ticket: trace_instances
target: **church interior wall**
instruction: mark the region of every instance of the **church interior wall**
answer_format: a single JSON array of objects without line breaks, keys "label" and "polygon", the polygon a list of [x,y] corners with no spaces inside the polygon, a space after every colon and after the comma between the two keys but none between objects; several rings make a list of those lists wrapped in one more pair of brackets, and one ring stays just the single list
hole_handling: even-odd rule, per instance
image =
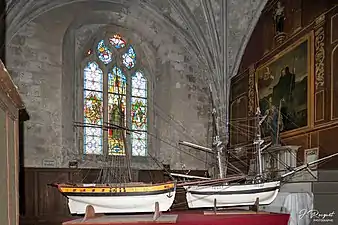
[{"label": "church interior wall", "polygon": [[[90,37],[111,23],[127,28],[128,32],[135,44],[140,46],[148,52],[147,60],[151,65],[151,78],[154,89],[150,99],[154,104],[148,108],[154,112],[154,121],[153,131],[155,136],[163,140],[153,140],[153,152],[161,163],[170,164],[173,169],[181,169],[183,165],[191,169],[201,168],[201,161],[206,159],[205,153],[199,152],[194,152],[192,157],[189,149],[178,150],[177,143],[181,138],[190,141],[194,140],[202,144],[208,145],[208,133],[210,104],[208,88],[202,74],[204,69],[195,56],[191,55],[183,42],[177,36],[173,36],[166,28],[164,24],[154,22],[153,18],[135,8],[131,7],[129,13],[122,10],[117,12],[98,11],[103,8],[107,8],[107,3],[98,8],[96,14],[92,13],[92,20],[88,19],[90,4],[74,5],[58,8],[40,16],[21,28],[17,34],[7,43],[7,65],[20,92],[23,97],[30,115],[30,119],[25,126],[25,167],[68,167],[69,161],[78,160],[80,167],[98,167],[101,162],[84,161],[79,153],[74,144],[73,112],[76,104],[72,94],[72,89],[80,84],[74,83],[75,66],[70,64],[75,60],[80,51],[85,52],[85,45]],[[148,158],[135,162],[135,167],[155,169],[156,165]],[[73,13],[78,6],[84,10],[74,18]]]},{"label": "church interior wall", "polygon": [[[336,17],[338,10],[335,1],[310,1],[290,1],[280,1],[284,9],[283,29],[282,34],[276,36],[273,14],[277,6],[277,1],[270,1],[266,6],[257,24],[243,55],[238,74],[232,80],[231,91],[232,95],[230,104],[233,109],[243,107],[247,102],[246,113],[239,114],[235,109],[231,115],[232,124],[231,135],[233,147],[248,145],[253,139],[254,131],[247,128],[248,132],[238,132],[239,128],[252,126],[252,117],[254,116],[257,104],[255,88],[255,84],[258,79],[258,93],[262,95],[267,82],[271,82],[272,78],[262,79],[263,74],[277,74],[282,71],[268,71],[267,67],[271,68],[281,60],[281,66],[288,66],[298,73],[306,63],[308,76],[307,85],[301,85],[301,76],[296,74],[296,87],[298,87],[297,95],[292,97],[296,99],[301,95],[300,90],[307,93],[307,100],[300,110],[307,111],[307,119],[306,126],[293,127],[281,132],[281,143],[287,145],[297,145],[302,146],[297,157],[300,164],[304,161],[304,149],[319,148],[319,158],[336,152],[334,140],[337,135],[337,122],[335,114],[337,106],[336,99],[336,92],[338,88],[335,81],[337,55],[335,50],[337,46]],[[307,62],[302,66],[300,62],[302,57],[294,57],[298,63],[290,63],[282,58],[294,50],[287,49],[296,49],[305,37],[309,37],[307,52]],[[337,169],[337,159],[333,159],[321,166],[321,169]],[[242,98],[248,99],[243,103]],[[294,105],[295,108],[300,106]]]},{"label": "church interior wall", "polygon": [[[208,146],[212,143],[208,131],[210,127],[210,93],[206,89],[212,83],[205,78],[222,76],[214,72],[219,50],[214,45],[216,38],[221,44],[227,44],[229,74],[237,73],[242,54],[267,0],[245,0],[229,1],[226,16],[222,15],[221,10],[222,0],[212,0],[208,5],[202,5],[203,1],[124,1],[120,4],[113,4],[111,0],[99,1],[84,1],[73,3],[62,1],[37,0],[33,1],[9,1],[7,6],[8,10],[6,21],[6,66],[10,73],[26,106],[31,120],[24,122],[20,145],[24,151],[20,179],[21,187],[20,194],[20,224],[58,224],[70,218],[65,198],[47,184],[54,182],[95,182],[98,173],[99,161],[92,163],[78,156],[78,150],[74,146],[73,117],[74,101],[72,93],[75,84],[73,79],[76,72],[75,55],[80,55],[90,38],[107,27],[107,23],[102,18],[107,17],[114,24],[128,30],[127,35],[133,37],[137,45],[150,53],[147,61],[151,66],[151,78],[154,82],[152,97],[161,110],[157,111],[154,120],[157,131],[156,135],[161,136],[172,145],[161,142],[154,142],[151,149],[161,163],[170,165],[173,170],[182,170],[182,161],[186,169],[192,169],[191,175],[204,176],[206,163],[210,158],[203,153],[188,148],[184,149],[187,154],[176,151],[178,140],[185,140]],[[136,180],[146,182],[158,182],[168,179],[161,170],[147,159],[140,159],[133,162]],[[80,169],[69,168],[69,161],[78,160]],[[224,31],[222,25],[227,29],[227,43],[222,43]],[[211,21],[206,19],[206,12],[210,14]],[[186,204],[174,207],[187,208]],[[183,191],[178,197],[184,199]],[[218,108],[226,108],[223,104]],[[203,159],[203,163],[195,157]]]}]

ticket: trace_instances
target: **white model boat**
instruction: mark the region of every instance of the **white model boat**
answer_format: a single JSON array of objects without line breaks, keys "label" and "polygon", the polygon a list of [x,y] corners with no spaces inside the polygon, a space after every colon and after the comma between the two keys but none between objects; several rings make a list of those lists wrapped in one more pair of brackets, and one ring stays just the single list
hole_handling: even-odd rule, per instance
[{"label": "white model boat", "polygon": [[272,203],[276,197],[278,193],[280,186],[280,181],[276,181],[272,182],[267,182],[254,184],[250,184],[216,185],[209,185],[205,186],[201,185],[184,186],[186,193],[186,197],[189,208],[208,208],[216,206],[220,207],[239,206],[254,205],[257,198],[259,198],[259,203],[263,205]]},{"label": "white model boat", "polygon": [[[256,176],[249,181],[248,176],[244,176],[245,182],[243,183],[230,184],[223,181],[217,182],[217,180],[225,179],[223,163],[221,142],[219,141],[218,128],[218,118],[214,115],[215,132],[216,132],[214,147],[217,149],[213,150],[213,149],[187,142],[181,141],[180,144],[198,149],[216,155],[218,163],[219,179],[203,178],[205,179],[209,179],[209,181],[199,181],[202,183],[187,184],[183,186],[186,191],[186,198],[189,208],[206,208],[223,207],[246,206],[252,206],[257,204],[262,205],[271,204],[277,196],[281,185],[281,180],[299,171],[306,169],[310,171],[309,166],[329,159],[338,155],[338,153],[336,153],[295,168],[289,172],[283,174],[278,180],[269,180],[264,177],[263,173],[261,152],[271,144],[260,147],[264,142],[261,138],[261,125],[266,116],[261,117],[260,108],[257,106],[256,119],[256,137],[254,141],[256,157]],[[191,179],[189,178],[204,179],[201,177],[194,177],[187,175],[170,173],[171,175]],[[239,180],[243,180],[243,176],[236,179]],[[215,107],[213,112],[216,112]]]},{"label": "white model boat", "polygon": [[131,183],[123,187],[120,183],[118,187],[111,185],[89,184],[72,185],[66,184],[55,184],[59,191],[68,198],[68,205],[71,214],[84,214],[88,205],[92,205],[97,213],[146,213],[155,211],[155,203],[158,202],[160,212],[169,210],[173,203],[176,191],[176,182],[169,182],[171,183],[153,184],[133,184]]}]

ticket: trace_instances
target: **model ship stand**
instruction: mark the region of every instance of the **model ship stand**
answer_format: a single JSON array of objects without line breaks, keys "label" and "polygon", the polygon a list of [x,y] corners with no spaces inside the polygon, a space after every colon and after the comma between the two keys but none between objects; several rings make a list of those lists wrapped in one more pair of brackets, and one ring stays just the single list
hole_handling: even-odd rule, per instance
[{"label": "model ship stand", "polygon": [[159,209],[159,204],[157,201],[155,204],[155,210],[153,214],[130,215],[112,215],[106,216],[102,214],[96,214],[93,206],[89,205],[86,208],[85,216],[82,218],[66,222],[61,225],[84,225],[82,224],[91,225],[98,224],[102,225],[123,224],[137,224],[144,223],[148,224],[155,223],[169,223],[171,224],[176,223],[178,215],[174,214],[169,214],[163,215]]},{"label": "model ship stand", "polygon": [[224,209],[217,207],[217,201],[218,200],[214,199],[214,207],[212,211],[204,211],[204,215],[221,215],[246,214],[270,214],[270,212],[260,211],[259,210],[259,198],[257,198],[255,204],[251,206],[249,206],[249,210],[244,209],[240,209],[230,208]]}]

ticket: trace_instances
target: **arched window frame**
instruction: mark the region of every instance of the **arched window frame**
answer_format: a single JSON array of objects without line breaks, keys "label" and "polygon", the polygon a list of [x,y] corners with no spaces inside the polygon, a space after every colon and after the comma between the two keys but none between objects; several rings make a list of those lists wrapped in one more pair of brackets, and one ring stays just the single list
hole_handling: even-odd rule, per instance
[{"label": "arched window frame", "polygon": [[[131,111],[132,76],[137,72],[141,72],[148,83],[146,85],[147,93],[146,97],[147,101],[147,129],[145,133],[146,141],[146,146],[145,153],[141,154],[136,154],[136,151],[132,151],[132,135],[136,134],[126,132],[126,150],[131,150],[130,154],[133,156],[147,156],[149,149],[149,145],[150,139],[147,133],[149,130],[150,119],[149,106],[150,87],[149,76],[147,76],[148,71],[142,64],[143,53],[139,47],[133,44],[131,40],[124,36],[122,32],[106,32],[104,35],[94,38],[88,46],[84,49],[83,56],[84,56],[79,69],[80,75],[78,80],[83,87],[78,89],[82,91],[77,91],[78,108],[80,109],[77,114],[78,121],[83,121],[84,115],[83,109],[84,107],[84,69],[88,64],[90,62],[96,62],[103,73],[104,80],[103,81],[103,91],[104,95],[103,108],[103,121],[108,122],[107,106],[108,84],[108,73],[116,66],[121,69],[125,76],[127,81],[126,102],[126,122],[127,128],[132,128]],[[105,45],[107,46],[112,53],[113,60],[108,64],[104,64],[97,55],[97,45],[100,40],[104,40]],[[123,65],[122,56],[128,49],[131,44],[136,54],[136,64],[132,69],[128,69]],[[127,44],[124,48],[118,49],[109,44],[109,39],[115,34],[120,34]],[[103,130],[102,151],[100,154],[87,154],[90,155],[109,155],[108,150],[108,131]],[[84,151],[84,129],[78,129],[77,136],[78,146],[83,154],[87,155]],[[90,55],[88,51],[92,51]]]}]

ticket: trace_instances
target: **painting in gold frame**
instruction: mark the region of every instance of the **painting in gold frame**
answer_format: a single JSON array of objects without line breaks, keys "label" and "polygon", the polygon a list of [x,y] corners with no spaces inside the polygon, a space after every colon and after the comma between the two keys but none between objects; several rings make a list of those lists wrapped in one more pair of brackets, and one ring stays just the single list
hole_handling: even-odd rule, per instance
[{"label": "painting in gold frame", "polygon": [[259,103],[262,115],[267,116],[262,128],[262,136],[276,136],[280,133],[292,133],[309,127],[311,124],[313,89],[313,65],[312,61],[313,43],[313,34],[311,33],[302,38],[274,57],[269,61],[259,66],[255,72],[255,76],[257,84]]}]

